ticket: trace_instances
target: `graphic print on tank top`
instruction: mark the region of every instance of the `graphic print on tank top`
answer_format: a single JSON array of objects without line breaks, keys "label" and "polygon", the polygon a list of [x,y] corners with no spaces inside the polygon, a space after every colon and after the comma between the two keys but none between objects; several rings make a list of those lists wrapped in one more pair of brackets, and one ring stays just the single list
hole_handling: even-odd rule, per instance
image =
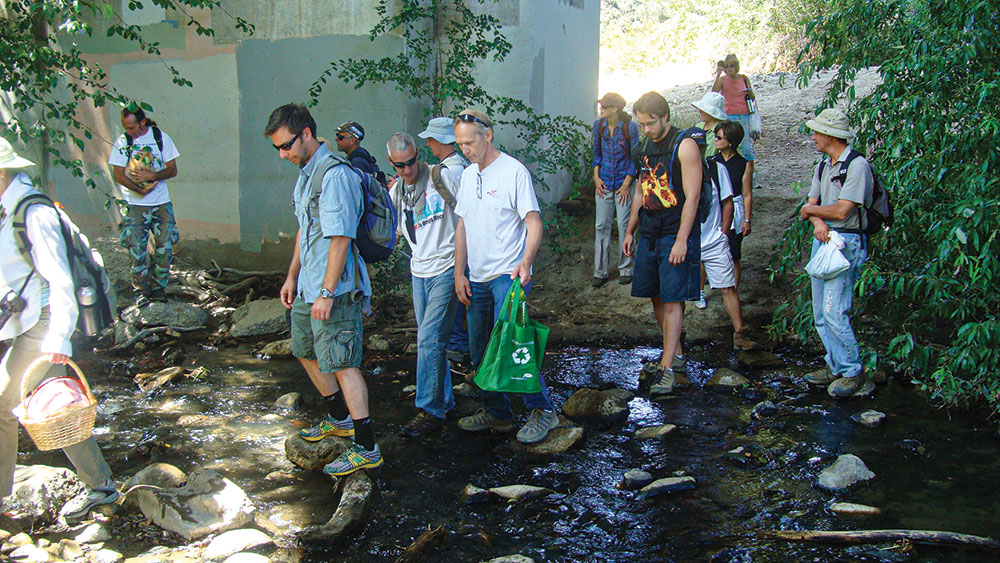
[{"label": "graphic print on tank top", "polygon": [[642,165],[639,176],[642,193],[642,205],[645,210],[657,210],[666,209],[677,206],[678,200],[674,188],[670,184],[670,173],[668,165],[662,162],[650,162],[649,156],[644,155]]}]

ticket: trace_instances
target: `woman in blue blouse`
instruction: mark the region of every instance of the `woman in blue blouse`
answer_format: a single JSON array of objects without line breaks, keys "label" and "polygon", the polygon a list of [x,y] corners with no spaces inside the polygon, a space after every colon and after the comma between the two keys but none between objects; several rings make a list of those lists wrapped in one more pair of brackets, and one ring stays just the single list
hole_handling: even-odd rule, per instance
[{"label": "woman in blue blouse", "polygon": [[[607,281],[610,259],[612,222],[616,213],[620,241],[628,225],[631,202],[631,184],[636,174],[630,148],[638,141],[639,133],[638,127],[624,110],[626,103],[621,94],[607,93],[598,101],[600,118],[595,121],[593,128],[593,168],[596,206],[594,276],[592,282],[593,287],[599,288]],[[626,285],[632,282],[633,259],[622,252],[620,243],[618,247],[619,284]]]}]

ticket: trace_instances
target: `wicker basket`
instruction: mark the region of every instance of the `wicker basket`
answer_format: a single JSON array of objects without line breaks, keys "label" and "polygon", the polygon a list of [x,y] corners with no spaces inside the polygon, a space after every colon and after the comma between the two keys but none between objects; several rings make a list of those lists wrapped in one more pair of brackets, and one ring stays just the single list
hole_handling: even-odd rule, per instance
[{"label": "wicker basket", "polygon": [[[97,404],[87,381],[78,365],[71,360],[67,363],[75,371],[85,390],[88,400],[87,406],[72,406],[63,409],[59,412],[43,419],[29,419],[25,416],[19,416],[19,421],[25,428],[39,450],[50,450],[62,448],[82,442],[91,436],[96,416]],[[46,355],[42,356],[29,365],[22,380],[21,391],[22,405],[27,395],[26,384],[35,370],[40,366],[44,366],[47,371],[51,366]]]}]

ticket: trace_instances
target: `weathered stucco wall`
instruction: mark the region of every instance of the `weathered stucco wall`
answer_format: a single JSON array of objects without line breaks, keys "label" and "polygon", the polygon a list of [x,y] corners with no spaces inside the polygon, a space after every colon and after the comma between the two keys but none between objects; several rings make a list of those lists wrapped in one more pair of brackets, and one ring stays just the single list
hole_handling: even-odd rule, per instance
[{"label": "weathered stucco wall", "polygon": [[[107,70],[112,87],[155,106],[151,117],[174,139],[180,153],[178,177],[169,182],[184,245],[193,253],[233,251],[267,252],[268,242],[286,239],[297,228],[290,209],[290,194],[298,169],[279,158],[262,133],[271,109],[291,101],[306,102],[308,88],[331,61],[349,57],[378,57],[398,53],[404,46],[395,34],[370,42],[367,34],[377,20],[376,1],[318,2],[307,0],[225,0],[222,7],[256,25],[252,37],[233,31],[231,19],[221,12],[199,14],[202,22],[217,29],[215,38],[198,37],[180,15],[152,6],[128,16],[128,22],[143,26],[144,33],[160,43],[164,60],[131,50],[124,42],[106,38],[97,24],[94,37],[77,43],[83,51]],[[504,63],[488,63],[477,70],[487,86],[497,93],[520,97],[541,112],[566,114],[590,121],[597,92],[599,0],[502,0],[477,7],[497,15],[515,49]],[[420,132],[425,120],[421,107],[390,86],[367,86],[358,90],[333,78],[327,84],[317,106],[313,109],[320,135],[331,139],[337,124],[354,119],[366,127],[365,145],[385,169],[384,140],[395,131]],[[106,164],[111,141],[122,132],[116,107],[80,109],[98,138],[82,153],[72,150],[102,187],[99,191],[89,190],[63,172],[53,169],[53,188],[94,233],[113,224],[113,213],[103,207],[114,188]],[[173,65],[195,85],[185,89],[172,84],[164,63]],[[553,201],[566,192],[558,189],[540,196]]]}]

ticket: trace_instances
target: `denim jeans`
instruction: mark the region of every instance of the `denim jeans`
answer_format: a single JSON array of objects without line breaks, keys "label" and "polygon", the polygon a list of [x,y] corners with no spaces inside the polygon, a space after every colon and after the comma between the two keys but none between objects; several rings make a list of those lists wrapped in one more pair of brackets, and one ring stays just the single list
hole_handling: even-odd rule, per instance
[{"label": "denim jeans", "polygon": [[452,378],[446,355],[446,347],[451,334],[458,299],[455,291],[454,268],[430,278],[411,276],[414,308],[417,325],[417,376],[415,406],[438,418],[444,419],[446,414],[455,404],[452,387]]},{"label": "denim jeans", "polygon": [[[849,268],[831,280],[812,278],[812,301],[815,326],[826,350],[825,360],[832,373],[845,377],[853,377],[859,375],[862,369],[859,346],[850,323],[849,314],[852,306],[853,288],[857,280],[862,266],[867,259],[867,244],[862,235],[845,233],[840,233],[846,243],[841,252],[850,264]],[[812,250],[813,255],[820,248],[822,243],[814,239]]]},{"label": "denim jeans", "polygon": [[[487,282],[470,282],[472,293],[469,311],[469,328],[472,360],[476,369],[481,364],[487,348],[493,327],[500,316],[503,303],[512,283],[509,275],[501,275]],[[481,391],[481,398],[485,410],[497,418],[508,420],[513,418],[510,401],[506,393]],[[541,393],[521,394],[522,398],[527,409],[532,410],[537,409],[554,410],[544,378],[540,378],[542,389]],[[524,288],[525,294],[530,293],[531,284]]]},{"label": "denim jeans", "polygon": [[447,347],[448,350],[469,354],[470,350],[469,334],[467,322],[467,310],[464,304],[458,302],[454,318],[453,327]]}]

